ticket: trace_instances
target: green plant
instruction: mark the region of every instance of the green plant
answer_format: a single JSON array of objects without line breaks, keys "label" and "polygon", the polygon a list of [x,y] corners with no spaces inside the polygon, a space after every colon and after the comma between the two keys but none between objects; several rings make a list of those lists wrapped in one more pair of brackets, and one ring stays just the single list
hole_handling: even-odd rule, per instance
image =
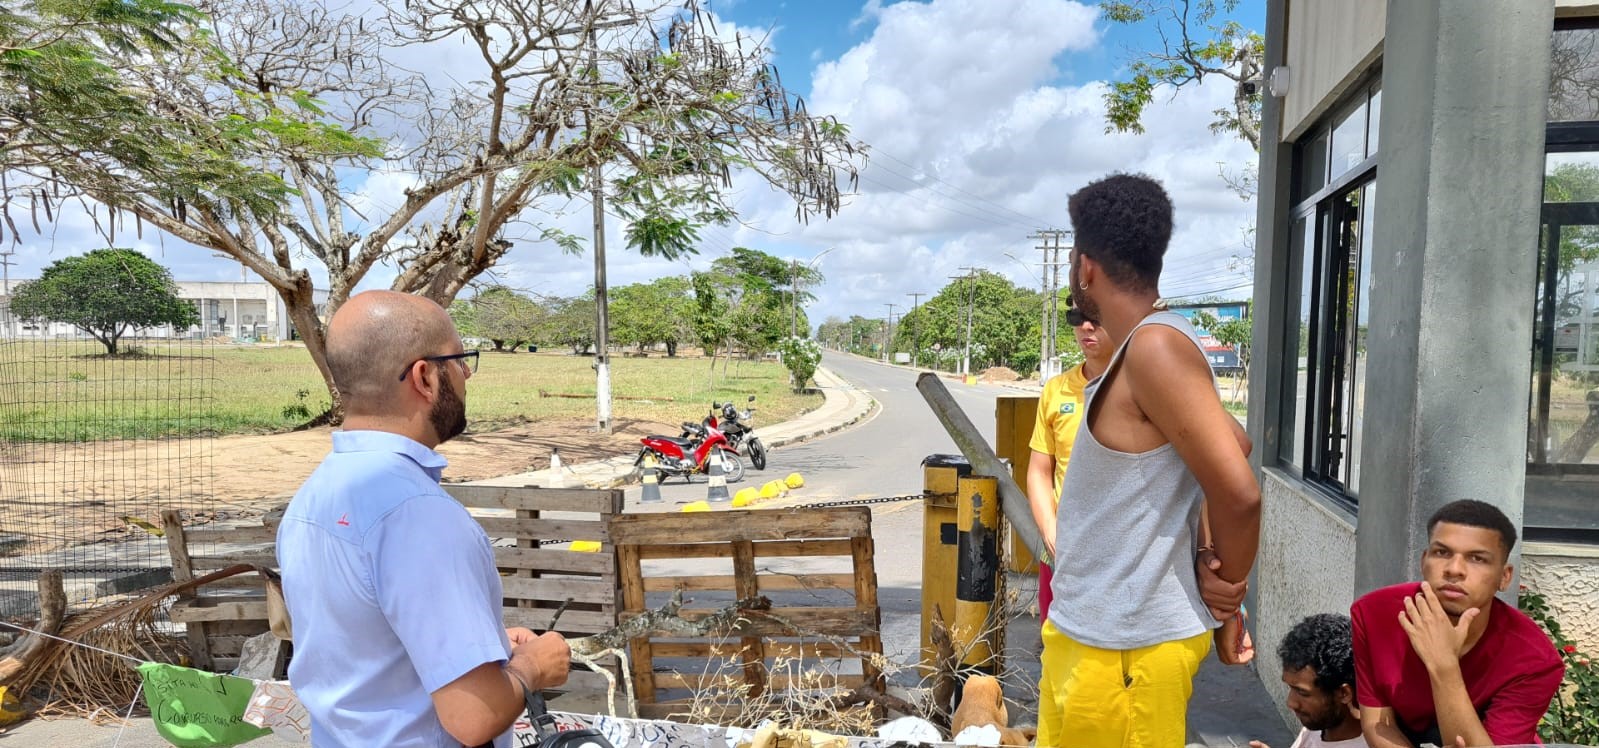
[{"label": "green plant", "polygon": [[796,392],[804,391],[806,384],[814,374],[821,359],[821,347],[816,341],[807,338],[787,337],[779,344],[778,349],[782,356],[783,361],[790,374],[793,387]]},{"label": "green plant", "polygon": [[1560,653],[1566,668],[1562,686],[1539,725],[1539,737],[1545,741],[1584,744],[1599,744],[1599,671],[1588,654],[1580,650],[1574,642],[1564,636],[1544,595],[1521,585],[1518,606],[1547,632]]},{"label": "green plant", "polygon": [[88,381],[88,377],[86,373],[77,371],[68,372],[67,379],[71,382],[84,382]]},{"label": "green plant", "polygon": [[298,389],[295,394],[296,401],[282,408],[282,415],[285,420],[302,421],[310,418],[311,414],[306,401],[311,392],[307,389]]}]

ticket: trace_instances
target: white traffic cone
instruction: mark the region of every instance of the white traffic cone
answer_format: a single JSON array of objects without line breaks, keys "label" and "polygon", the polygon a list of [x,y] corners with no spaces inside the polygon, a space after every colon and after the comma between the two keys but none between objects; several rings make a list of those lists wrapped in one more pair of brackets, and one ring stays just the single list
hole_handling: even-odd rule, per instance
[{"label": "white traffic cone", "polygon": [[557,448],[552,447],[549,467],[551,475],[548,481],[548,488],[559,488],[563,487],[565,482],[564,467]]},{"label": "white traffic cone", "polygon": [[728,490],[725,476],[722,469],[722,456],[718,454],[712,454],[708,459],[710,463],[707,496],[707,501],[711,503],[727,503],[732,501]]},{"label": "white traffic cone", "polygon": [[657,466],[653,454],[646,454],[643,463],[641,503],[659,503],[663,501],[660,490]]}]

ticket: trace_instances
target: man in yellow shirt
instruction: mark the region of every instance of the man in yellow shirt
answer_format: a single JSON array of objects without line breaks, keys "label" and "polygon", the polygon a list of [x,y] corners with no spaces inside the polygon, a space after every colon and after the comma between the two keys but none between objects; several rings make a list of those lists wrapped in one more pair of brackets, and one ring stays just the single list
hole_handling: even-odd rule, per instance
[{"label": "man in yellow shirt", "polygon": [[[1084,362],[1050,379],[1040,395],[1037,417],[1030,442],[1032,452],[1027,476],[1027,492],[1033,515],[1052,559],[1055,552],[1056,519],[1059,493],[1085,406],[1084,390],[1088,382],[1102,374],[1114,353],[1104,329],[1077,309],[1069,306],[1066,317],[1078,346],[1086,356]],[[1039,572],[1039,608],[1041,617],[1047,614],[1052,597],[1050,592],[1051,568],[1048,562],[1041,560]]]}]

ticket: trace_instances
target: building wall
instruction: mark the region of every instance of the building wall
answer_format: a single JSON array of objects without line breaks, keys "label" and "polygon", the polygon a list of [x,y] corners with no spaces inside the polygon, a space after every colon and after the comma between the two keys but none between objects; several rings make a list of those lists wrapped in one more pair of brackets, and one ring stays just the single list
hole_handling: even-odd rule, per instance
[{"label": "building wall", "polygon": [[1546,543],[1527,543],[1523,551],[1520,573],[1521,583],[1545,596],[1564,634],[1575,641],[1585,652],[1599,651],[1599,546]]},{"label": "building wall", "polygon": [[1287,690],[1278,677],[1282,669],[1275,650],[1292,626],[1310,614],[1330,612],[1346,613],[1353,601],[1354,582],[1355,534],[1352,516],[1305,492],[1301,483],[1273,469],[1262,470],[1262,534],[1256,574],[1254,619],[1258,674],[1287,724],[1298,725],[1286,706]]},{"label": "building wall", "polygon": [[1280,137],[1285,141],[1294,140],[1342,96],[1380,54],[1386,19],[1386,0],[1288,0],[1287,38],[1284,60],[1289,69],[1289,90],[1284,102]]}]

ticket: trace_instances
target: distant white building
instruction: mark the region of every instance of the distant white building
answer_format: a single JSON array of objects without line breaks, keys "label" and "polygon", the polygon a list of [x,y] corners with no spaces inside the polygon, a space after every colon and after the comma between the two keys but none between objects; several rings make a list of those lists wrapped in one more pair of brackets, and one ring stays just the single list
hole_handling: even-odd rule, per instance
[{"label": "distant white building", "polygon": [[[238,340],[278,341],[296,338],[285,304],[278,293],[266,282],[177,281],[178,296],[195,304],[200,316],[200,324],[186,330],[175,331],[167,326],[130,331],[129,336],[137,338],[206,338],[223,336]],[[0,289],[0,337],[68,339],[87,338],[87,334],[70,325],[58,323],[28,322],[9,316],[10,288]],[[315,290],[318,315],[322,316],[327,299],[327,290]],[[11,279],[10,286],[15,287],[29,279]]]}]

